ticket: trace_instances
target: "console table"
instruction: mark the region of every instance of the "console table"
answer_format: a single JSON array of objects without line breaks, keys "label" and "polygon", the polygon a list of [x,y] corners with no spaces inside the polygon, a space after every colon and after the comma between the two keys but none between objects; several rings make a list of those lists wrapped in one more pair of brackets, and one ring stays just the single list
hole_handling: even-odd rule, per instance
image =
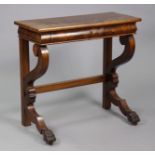
[{"label": "console table", "polygon": [[[63,89],[92,84],[99,83],[103,83],[103,97],[102,104],[104,109],[110,109],[112,103],[119,107],[120,111],[126,116],[128,120],[131,124],[136,125],[140,120],[138,116],[134,111],[130,109],[125,99],[120,98],[116,92],[116,88],[118,84],[118,76],[116,70],[119,66],[127,62],[131,59],[134,54],[135,48],[135,44],[134,35],[137,29],[136,23],[142,20],[136,17],[126,15],[112,12],[107,13],[103,13],[83,15],[54,18],[42,19],[29,20],[15,21],[15,24],[19,26],[18,32],[19,34],[20,58],[20,68],[21,90],[21,101],[22,123],[25,126],[30,126],[33,122],[39,131],[43,136],[44,140],[49,144],[53,144],[56,139],[53,133],[46,125],[42,117],[37,113],[35,109],[34,104],[36,98],[36,94]],[[91,39],[103,39],[104,44],[103,61],[103,74],[91,77],[76,79],[69,81],[60,82],[43,85],[34,85],[34,82],[39,78],[44,75],[47,70],[49,63],[49,53],[46,45],[55,44],[76,41],[89,40]],[[112,37],[119,37],[120,43],[124,46],[124,50],[122,54],[118,57],[112,60]],[[38,62],[36,66],[33,70],[30,70],[29,57],[29,42],[34,42],[33,49],[34,55],[38,58]]]}]

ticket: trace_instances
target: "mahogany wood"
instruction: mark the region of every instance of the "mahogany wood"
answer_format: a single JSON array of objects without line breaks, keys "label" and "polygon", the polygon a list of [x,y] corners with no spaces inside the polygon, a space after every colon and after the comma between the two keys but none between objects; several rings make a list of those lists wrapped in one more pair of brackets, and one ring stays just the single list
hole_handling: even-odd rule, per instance
[{"label": "mahogany wood", "polygon": [[92,28],[92,27],[96,28],[103,27],[107,27],[117,25],[122,25],[132,23],[132,24],[138,22],[142,20],[139,18],[123,14],[121,14],[113,12],[108,12],[106,13],[101,13],[82,15],[73,16],[63,17],[51,18],[43,19],[27,20],[19,21],[15,21],[15,25],[16,24],[25,29],[35,32],[43,33],[47,32],[47,33],[55,31],[60,31],[58,32],[65,30],[79,29]]},{"label": "mahogany wood", "polygon": [[[103,63],[103,74],[105,77],[109,77],[107,76],[111,73],[110,72],[108,69],[112,62],[112,38],[105,38],[104,41],[104,45],[103,60],[104,60]],[[110,109],[111,105],[111,101],[110,100],[107,96],[109,91],[108,88],[109,84],[108,86],[108,81],[107,79],[103,85],[103,108],[106,109]]]},{"label": "mahogany wood", "polygon": [[[53,144],[56,139],[52,131],[48,128],[43,119],[37,112],[35,109],[34,104],[36,98],[36,94],[68,88],[98,83],[103,83],[103,99],[102,104],[104,109],[110,109],[112,103],[117,106],[118,106],[121,111],[133,125],[136,125],[140,120],[138,115],[129,107],[125,99],[120,98],[116,91],[116,88],[118,84],[118,76],[116,72],[117,67],[129,61],[133,57],[135,49],[135,45],[134,34],[137,30],[136,23],[142,20],[136,17],[110,12],[108,13],[104,13],[84,15],[65,17],[32,20],[18,21],[14,21],[19,27],[18,31],[19,35],[20,57],[20,68],[21,90],[21,100],[22,122],[23,126],[28,126],[34,123],[39,132],[43,135],[44,140],[49,144]],[[46,45],[75,41],[94,39],[99,39],[99,38],[104,40],[103,63],[103,74],[91,77],[67,81],[48,84],[35,86],[34,82],[46,73],[49,63],[49,53]],[[122,54],[118,57],[113,60],[112,57],[112,38],[116,36],[120,37],[120,43],[124,46],[124,50]],[[34,42],[33,50],[34,54],[38,59],[38,62],[36,66],[33,70],[30,70],[29,63],[29,43],[30,41]]]},{"label": "mahogany wood", "polygon": [[22,123],[24,126],[28,126],[31,125],[31,119],[28,114],[27,105],[27,100],[26,102],[24,91],[25,91],[24,86],[24,78],[29,72],[30,67],[29,60],[29,46],[28,41],[24,40],[20,38],[19,39],[19,44],[20,50],[19,48],[20,52],[19,51],[20,55],[20,73],[21,89],[21,109],[22,119]]},{"label": "mahogany wood", "polygon": [[66,31],[67,30],[55,32],[37,33],[32,31],[26,30],[22,28],[19,28],[19,32],[20,34],[22,33],[21,37],[27,40],[40,44],[58,44],[68,42],[78,41],[85,40],[100,39],[101,37],[105,37],[104,38],[117,36],[131,34],[135,33],[137,29],[135,24],[133,23],[128,23],[130,24],[119,25],[109,26],[96,28],[96,27],[81,29],[73,29]]},{"label": "mahogany wood", "polygon": [[113,79],[109,82],[109,91],[107,97],[108,98],[113,102],[113,104],[119,107],[122,113],[126,116],[127,116],[128,120],[134,125],[136,125],[140,120],[139,116],[134,111],[130,109],[126,101],[126,100],[123,99],[119,97],[115,90],[118,84],[118,76],[116,72],[117,67],[123,64],[128,62],[133,56],[135,51],[135,41],[133,35],[126,35],[128,36],[120,37],[120,43],[125,46],[124,49],[123,53],[118,57],[114,59],[108,69],[111,73],[111,77],[109,78]]},{"label": "mahogany wood", "polygon": [[72,88],[74,87],[88,85],[97,83],[104,82],[105,78],[104,79],[103,75],[99,75],[97,76],[96,76],[84,78],[73,80],[66,81],[62,82],[60,82],[49,84],[44,85],[36,86],[34,88],[36,91],[36,93],[42,93],[46,92],[59,90],[68,88]]}]

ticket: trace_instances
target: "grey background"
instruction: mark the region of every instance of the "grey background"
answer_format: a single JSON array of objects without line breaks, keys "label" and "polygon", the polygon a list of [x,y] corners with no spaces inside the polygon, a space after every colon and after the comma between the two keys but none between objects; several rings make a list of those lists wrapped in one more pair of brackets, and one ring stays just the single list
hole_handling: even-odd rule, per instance
[{"label": "grey background", "polygon": [[[0,5],[0,83],[1,88],[0,97],[0,150],[155,150],[155,91],[155,75],[154,64],[155,54],[154,50],[155,42],[155,20],[154,22],[155,9],[155,5]],[[144,20],[138,24],[138,34],[135,36],[137,45],[135,55],[131,61],[117,70],[120,76],[120,83],[117,90],[123,98],[126,98],[130,106],[140,115],[141,121],[138,126],[133,126],[128,123],[125,118],[116,107],[112,106],[111,111],[106,111],[101,108],[102,94],[102,84],[93,85],[38,95],[37,101],[35,105],[39,113],[44,116],[48,126],[53,130],[57,138],[57,142],[52,146],[46,145],[33,125],[27,128],[22,127],[20,123],[19,68],[19,61],[17,27],[13,24],[14,20],[21,19],[27,19],[64,16],[89,13],[104,12],[107,11],[115,11],[141,17]],[[67,44],[55,45],[49,46],[50,54],[50,65],[48,71],[44,77],[37,81],[37,83],[45,83],[64,80],[81,77],[99,74],[102,72],[102,40],[94,40],[92,41],[86,41]],[[114,41],[114,57],[120,55],[123,49],[119,44],[117,37]],[[32,69],[36,63],[36,59],[31,53]]]}]

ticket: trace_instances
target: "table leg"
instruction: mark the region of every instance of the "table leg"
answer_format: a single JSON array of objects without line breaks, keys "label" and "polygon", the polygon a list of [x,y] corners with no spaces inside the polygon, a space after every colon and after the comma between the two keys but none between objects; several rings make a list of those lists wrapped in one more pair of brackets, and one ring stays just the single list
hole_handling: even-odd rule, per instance
[{"label": "table leg", "polygon": [[27,105],[26,107],[26,102],[24,94],[24,78],[27,74],[29,71],[29,42],[20,38],[19,40],[20,54],[19,52],[20,56],[20,73],[21,89],[21,103],[22,123],[24,126],[28,126],[31,125],[31,121],[29,116],[28,114]]},{"label": "table leg", "polygon": [[117,67],[127,62],[133,57],[135,49],[135,41],[133,35],[128,35],[126,36],[121,36],[120,39],[120,43],[125,46],[124,51],[121,55],[113,60],[112,59],[111,65],[110,63],[108,70],[107,68],[109,75],[110,75],[108,79],[109,81],[107,85],[108,85],[108,93],[107,98],[115,105],[119,107],[121,111],[128,119],[133,125],[136,125],[140,120],[139,116],[134,111],[130,109],[125,99],[120,98],[116,92],[116,88],[118,84],[118,76],[116,72]]},{"label": "table leg", "polygon": [[104,41],[103,61],[103,74],[106,78],[106,79],[103,83],[103,105],[102,105],[104,109],[110,109],[111,105],[111,100],[107,97],[108,95],[108,89],[109,91],[108,84],[108,78],[107,80],[109,73],[110,75],[110,71],[108,69],[111,64],[112,60],[112,38],[105,38]]},{"label": "table leg", "polygon": [[[45,141],[49,144],[53,144],[53,143],[56,139],[53,133],[46,125],[42,117],[37,113],[35,109],[34,104],[36,97],[36,93],[34,87],[34,82],[39,78],[46,72],[48,67],[49,57],[48,51],[46,46],[42,46],[35,44],[33,50],[34,53],[37,58],[38,56],[38,62],[35,68],[31,71],[30,72],[27,68],[27,72],[22,76],[22,93],[24,96],[23,95],[24,104],[25,110],[26,108],[29,123],[33,122],[36,126],[38,130],[43,136]],[[21,47],[20,53],[25,53],[21,55],[22,59],[24,59],[24,55],[27,51],[28,54],[27,46],[23,46],[23,42],[21,42],[22,49]],[[27,58],[27,62],[25,59],[26,64],[28,65],[29,62]],[[22,70],[23,73],[26,70]],[[21,63],[22,64],[23,64],[22,60]],[[27,56],[28,58],[28,55]]]}]

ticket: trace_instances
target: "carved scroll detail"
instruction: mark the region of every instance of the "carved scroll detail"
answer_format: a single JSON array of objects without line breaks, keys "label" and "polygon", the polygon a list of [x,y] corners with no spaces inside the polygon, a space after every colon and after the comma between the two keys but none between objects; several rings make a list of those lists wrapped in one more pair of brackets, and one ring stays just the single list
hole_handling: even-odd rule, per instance
[{"label": "carved scroll detail", "polygon": [[55,140],[56,142],[56,139],[54,133],[49,129],[48,128],[45,123],[43,117],[38,114],[35,109],[33,105],[29,105],[28,108],[29,113],[31,117],[32,121],[36,126],[36,127],[40,133],[41,135],[42,133],[43,137],[47,144],[48,144],[52,145]]},{"label": "carved scroll detail", "polygon": [[118,78],[118,74],[117,76],[116,70],[119,66],[127,62],[133,57],[135,49],[135,41],[133,36],[131,35],[127,35],[129,36],[121,36],[120,39],[120,43],[125,46],[123,53],[118,57],[113,60],[112,63],[109,68],[109,72],[111,73],[109,80],[110,78],[109,85],[109,97],[112,103],[120,108],[121,112],[126,116],[131,123],[135,125],[140,121],[139,116],[135,113],[137,112],[132,111],[129,107],[125,99],[120,98],[115,89],[116,89],[117,86],[119,81]]},{"label": "carved scroll detail", "polygon": [[53,143],[56,139],[53,133],[46,125],[42,117],[37,113],[33,104],[35,102],[36,96],[36,92],[34,87],[33,87],[35,80],[36,80],[42,76],[47,70],[48,69],[49,57],[48,51],[46,47],[47,46],[42,46],[35,44],[33,47],[33,51],[35,56],[38,57],[38,62],[36,66],[32,71],[28,73],[24,79],[25,93],[25,98],[27,102],[27,109],[32,122],[36,125],[36,127],[40,133],[41,134],[42,134],[45,141],[49,144],[53,144]]},{"label": "carved scroll detail", "polygon": [[35,90],[33,87],[34,81],[41,77],[47,70],[48,69],[49,57],[48,51],[46,46],[40,46],[36,44],[33,47],[33,51],[35,56],[38,57],[38,62],[36,66],[32,71],[27,74],[24,80],[25,88],[25,95],[28,102],[29,100],[29,103],[31,103],[35,102],[36,95]]},{"label": "carved scroll detail", "polygon": [[123,64],[128,62],[133,56],[135,51],[135,40],[133,36],[131,35],[127,36],[121,36],[120,38],[120,42],[122,45],[126,45],[125,46],[123,53],[118,57],[113,60],[111,65],[109,69],[111,70],[112,69],[118,69],[116,68]]}]

